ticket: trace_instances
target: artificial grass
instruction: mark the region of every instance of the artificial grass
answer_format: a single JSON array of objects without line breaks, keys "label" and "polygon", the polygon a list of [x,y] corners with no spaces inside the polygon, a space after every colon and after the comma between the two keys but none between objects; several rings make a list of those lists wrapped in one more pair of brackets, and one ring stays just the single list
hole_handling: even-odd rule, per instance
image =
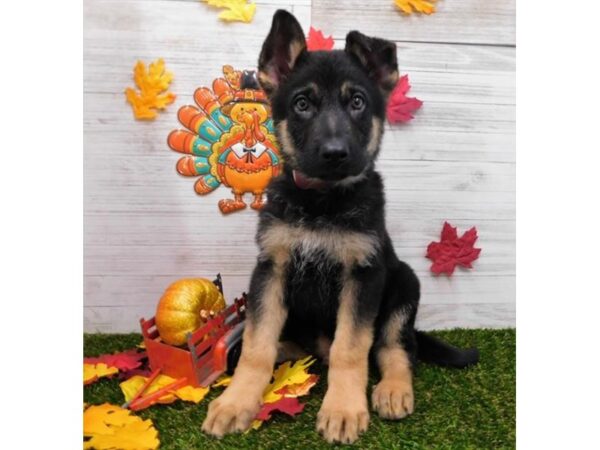
[{"label": "artificial grass", "polygon": [[[476,366],[462,370],[448,369],[422,364],[417,367],[415,378],[415,413],[399,421],[383,421],[373,412],[368,431],[353,445],[357,448],[404,449],[501,449],[515,447],[515,330],[469,330],[458,329],[433,333],[457,346],[477,346],[481,352],[481,362]],[[160,449],[315,449],[331,447],[315,431],[316,416],[326,388],[326,376],[322,366],[311,366],[311,372],[322,374],[318,384],[301,401],[306,403],[305,410],[295,418],[277,414],[259,429],[246,434],[227,436],[219,441],[201,433],[200,426],[205,417],[208,403],[222,391],[215,387],[199,405],[179,401],[169,405],[156,405],[137,413],[145,419],[150,418],[159,432]],[[139,334],[114,335],[88,334],[84,336],[84,356],[94,356],[132,348],[142,340]],[[119,405],[123,403],[123,396],[119,388],[117,379],[104,379],[84,387],[84,401],[91,404],[113,403]],[[373,369],[368,392],[376,381]]]}]

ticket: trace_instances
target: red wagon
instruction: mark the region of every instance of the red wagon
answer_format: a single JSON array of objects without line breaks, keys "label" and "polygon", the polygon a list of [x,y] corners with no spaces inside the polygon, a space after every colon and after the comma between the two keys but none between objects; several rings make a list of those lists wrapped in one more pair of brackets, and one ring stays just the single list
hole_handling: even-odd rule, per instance
[{"label": "red wagon", "polygon": [[[167,344],[161,340],[153,316],[150,320],[140,319],[141,329],[150,367],[153,372],[147,383],[140,391],[126,406],[133,410],[142,409],[154,403],[164,394],[184,385],[191,385],[197,387],[206,387],[213,383],[220,375],[226,372],[232,373],[241,353],[241,340],[245,323],[246,296],[244,292],[241,297],[235,299],[233,303],[192,333],[187,335],[187,344],[184,348]],[[145,397],[140,397],[143,392],[160,373],[176,379],[174,383]],[[222,291],[221,279],[219,275],[214,283]]]}]

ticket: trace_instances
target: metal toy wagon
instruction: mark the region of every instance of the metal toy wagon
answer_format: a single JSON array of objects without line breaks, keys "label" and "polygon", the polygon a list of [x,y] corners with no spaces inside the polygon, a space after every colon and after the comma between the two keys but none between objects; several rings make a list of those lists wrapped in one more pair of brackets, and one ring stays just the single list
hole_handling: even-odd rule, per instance
[{"label": "metal toy wagon", "polygon": [[[246,296],[244,292],[240,298],[236,298],[232,304],[224,309],[202,326],[187,336],[187,343],[185,347],[179,347],[168,344],[161,340],[155,323],[155,316],[148,320],[140,319],[140,324],[152,374],[143,387],[126,406],[133,410],[139,410],[157,402],[160,397],[169,392],[186,385],[191,385],[195,387],[207,387],[225,372],[232,373],[238,361],[241,351],[241,341],[245,322]],[[176,379],[173,383],[149,395],[141,397],[143,393],[160,373]],[[222,286],[220,276],[213,282],[222,293]]]}]

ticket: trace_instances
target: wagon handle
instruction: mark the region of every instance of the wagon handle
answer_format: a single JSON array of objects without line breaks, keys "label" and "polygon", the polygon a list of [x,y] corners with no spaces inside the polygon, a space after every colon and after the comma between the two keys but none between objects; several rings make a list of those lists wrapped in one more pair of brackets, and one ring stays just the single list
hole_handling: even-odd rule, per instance
[{"label": "wagon handle", "polygon": [[152,405],[158,401],[163,395],[180,388],[188,383],[187,377],[183,377],[158,390],[147,396],[139,398],[134,402],[130,403],[129,407],[131,410],[136,411],[143,409]]},{"label": "wagon handle", "polygon": [[121,408],[129,408],[148,388],[156,378],[157,378],[161,371],[160,369],[155,369],[150,376],[144,384],[129,401],[123,404]]},{"label": "wagon handle", "polygon": [[218,288],[221,294],[223,294],[223,288],[221,275],[219,272],[216,276],[215,280],[213,280],[213,284]]},{"label": "wagon handle", "polygon": [[151,375],[140,389],[136,393],[130,401],[122,405],[123,408],[128,408],[135,412],[150,406],[160,399],[164,394],[177,389],[185,385],[188,381],[186,377],[178,379],[147,396],[142,397],[143,394],[158,376],[162,370],[156,369]]}]

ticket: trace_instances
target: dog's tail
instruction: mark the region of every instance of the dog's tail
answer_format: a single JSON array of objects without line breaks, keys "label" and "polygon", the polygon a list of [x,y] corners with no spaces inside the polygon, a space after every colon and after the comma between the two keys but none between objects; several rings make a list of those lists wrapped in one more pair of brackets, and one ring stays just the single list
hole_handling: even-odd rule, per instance
[{"label": "dog's tail", "polygon": [[424,362],[431,363],[443,366],[458,368],[463,368],[475,364],[479,361],[479,352],[476,348],[462,349],[455,347],[421,331],[416,331],[417,349],[417,358]]}]

